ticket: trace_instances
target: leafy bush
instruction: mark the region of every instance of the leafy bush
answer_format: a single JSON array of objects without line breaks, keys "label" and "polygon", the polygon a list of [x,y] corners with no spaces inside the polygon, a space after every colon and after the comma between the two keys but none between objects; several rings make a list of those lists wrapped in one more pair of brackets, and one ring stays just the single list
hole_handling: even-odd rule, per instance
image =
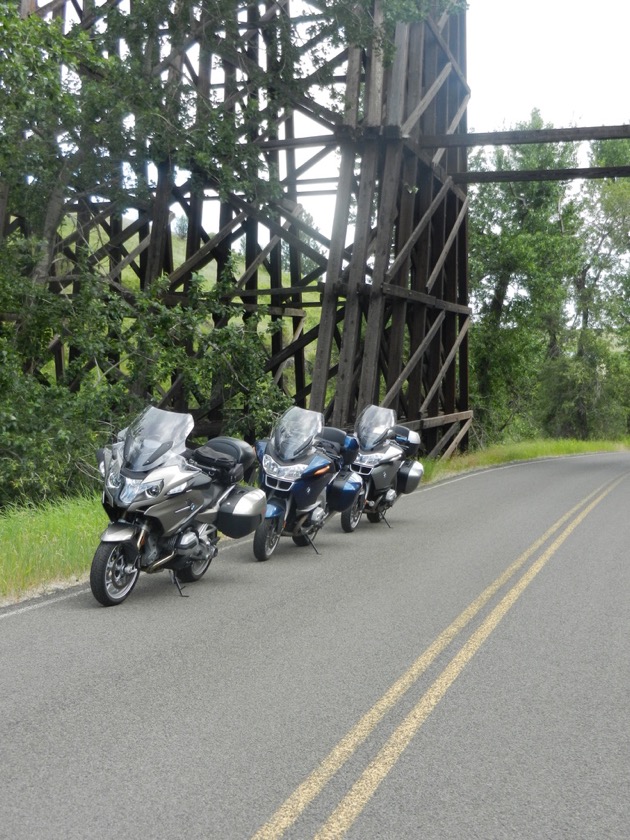
[{"label": "leafy bush", "polygon": [[612,351],[604,341],[591,334],[582,336],[581,352],[571,355],[565,355],[547,361],[542,370],[538,407],[544,432],[551,437],[585,440],[602,438],[619,439],[628,434],[630,419],[630,370],[625,354]]},{"label": "leafy bush", "polygon": [[[0,251],[0,311],[10,314],[0,324],[0,467],[4,479],[0,487],[0,507],[13,503],[37,502],[96,488],[95,451],[149,402],[158,403],[172,384],[175,371],[194,417],[203,419],[216,402],[225,404],[222,431],[252,438],[266,435],[274,418],[289,402],[265,369],[267,324],[263,310],[245,318],[241,307],[224,302],[221,285],[209,291],[195,278],[191,280],[187,305],[167,302],[167,280],[155,281],[147,291],[133,291],[133,301],[114,293],[101,277],[84,273],[74,287],[72,296],[57,292],[24,276],[16,283],[15,264],[28,261],[27,241],[7,242]],[[49,361],[53,347],[57,346],[56,361]]]}]

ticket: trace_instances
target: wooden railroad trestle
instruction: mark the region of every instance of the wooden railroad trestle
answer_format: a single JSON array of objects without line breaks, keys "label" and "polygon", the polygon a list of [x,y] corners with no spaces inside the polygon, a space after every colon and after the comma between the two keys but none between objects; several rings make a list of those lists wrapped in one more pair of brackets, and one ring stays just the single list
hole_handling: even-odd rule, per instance
[{"label": "wooden railroad trestle", "polygon": [[[361,406],[375,401],[396,408],[400,421],[420,431],[425,454],[446,456],[465,441],[472,417],[468,401],[468,330],[471,318],[467,295],[466,188],[451,176],[467,172],[464,146],[426,146],[423,137],[465,135],[469,93],[465,73],[465,12],[396,26],[394,56],[388,62],[379,50],[343,46],[327,56],[327,68],[346,108],[333,106],[329,89],[313,80],[290,94],[291,107],[273,108],[273,86],[278,84],[281,46],[266,44],[263,23],[274,15],[292,18],[288,0],[235,4],[235,14],[242,23],[238,40],[204,26],[203,11],[191,23],[185,41],[157,64],[154,73],[186,74],[199,97],[218,96],[227,111],[230,100],[241,106],[255,97],[265,109],[267,133],[252,128],[240,141],[257,146],[269,169],[278,173],[283,195],[260,206],[235,189],[227,193],[210,177],[183,180],[169,163],[157,163],[152,200],[143,206],[128,205],[136,214],[130,223],[106,194],[65,207],[76,216],[82,234],[57,235],[55,251],[69,256],[87,241],[100,240],[93,262],[109,259],[108,283],[122,291],[122,270],[131,268],[141,286],[166,273],[170,294],[185,295],[187,279],[213,262],[220,277],[234,249],[244,258],[244,267],[228,293],[252,307],[266,294],[271,316],[292,327],[273,335],[267,367],[280,383],[286,364],[293,366],[294,401],[324,411],[330,423],[350,427]],[[107,8],[118,3],[89,0],[22,0],[22,13],[61,17],[87,27],[105,19]],[[172,243],[172,218],[183,213],[187,220],[186,251],[182,264],[175,264]],[[176,375],[167,393],[146,396],[164,406],[185,407],[187,398]],[[58,289],[72,290],[69,277],[58,276],[52,259],[49,280]],[[0,213],[4,234],[20,221],[8,215],[5,195]],[[308,203],[329,196],[324,224]],[[49,349],[62,369],[64,343],[58,339]],[[306,330],[306,310],[315,306],[320,322]],[[317,11],[316,4],[301,3],[300,18]],[[221,407],[210,402],[196,414],[210,416]],[[385,0],[374,0],[374,14],[377,22]],[[282,246],[289,254],[288,270],[283,269]],[[308,43],[301,57],[309,65]],[[216,222],[207,223],[209,207]],[[270,278],[261,282],[263,267]]]},{"label": "wooden railroad trestle", "polygon": [[[272,336],[267,368],[287,391],[286,365],[293,366],[290,395],[296,403],[324,411],[329,422],[348,428],[363,405],[374,401],[397,409],[400,421],[421,432],[425,454],[446,457],[466,441],[472,419],[468,391],[468,333],[470,322],[467,287],[466,185],[474,182],[615,177],[630,177],[630,166],[527,172],[468,172],[465,149],[471,146],[630,138],[630,125],[467,134],[466,111],[470,93],[466,79],[466,14],[462,11],[396,26],[394,54],[387,59],[378,48],[326,45],[325,60],[319,63],[324,41],[304,34],[321,11],[318,0],[235,0],[231,32],[214,26],[205,0],[200,1],[176,38],[145,45],[147,57],[156,56],[147,75],[167,77],[174,87],[185,78],[193,92],[192,107],[214,102],[228,121],[247,107],[258,109],[261,123],[244,122],[239,147],[256,148],[264,179],[275,173],[282,193],[266,203],[248,201],[237,187],[230,192],[206,171],[184,180],[169,161],[156,161],[154,185],[149,201],[139,202],[129,195],[122,208],[104,189],[62,208],[77,220],[74,233],[51,232],[47,263],[38,265],[39,279],[70,295],[74,278],[59,267],[77,262],[87,249],[92,266],[107,266],[105,281],[122,296],[129,292],[122,271],[132,272],[138,287],[145,288],[162,275],[169,277],[166,299],[184,300],[191,275],[214,265],[217,276],[231,279],[225,293],[251,310],[264,298],[269,314],[286,327]],[[21,14],[61,19],[65,26],[103,27],[112,8],[124,12],[129,0],[20,0]],[[300,38],[300,84],[286,83],[296,60],[268,33],[274,20]],[[144,397],[164,406],[190,409],[181,379],[174,373],[169,388]],[[0,180],[0,240],[23,224],[12,212],[7,188]],[[209,396],[192,414],[208,428],[220,417],[221,398]],[[186,217],[186,246],[183,260],[174,257],[172,223],[178,213]],[[69,347],[56,335],[48,348],[60,377]],[[373,17],[381,23],[385,0],[374,0]],[[244,267],[236,277],[230,255],[236,250]],[[306,317],[308,309],[319,314],[315,324]],[[176,12],[186,0],[174,0]],[[282,88],[282,105],[274,96]]]}]

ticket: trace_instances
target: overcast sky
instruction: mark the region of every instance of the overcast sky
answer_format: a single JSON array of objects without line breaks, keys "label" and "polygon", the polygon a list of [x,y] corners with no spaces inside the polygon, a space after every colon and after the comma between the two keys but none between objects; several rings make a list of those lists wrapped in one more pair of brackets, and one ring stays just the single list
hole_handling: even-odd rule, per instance
[{"label": "overcast sky", "polygon": [[467,78],[472,91],[468,114],[468,131],[492,131],[510,127],[527,120],[533,108],[539,109],[545,122],[557,127],[625,124],[630,122],[630,0],[469,0],[467,16]]}]

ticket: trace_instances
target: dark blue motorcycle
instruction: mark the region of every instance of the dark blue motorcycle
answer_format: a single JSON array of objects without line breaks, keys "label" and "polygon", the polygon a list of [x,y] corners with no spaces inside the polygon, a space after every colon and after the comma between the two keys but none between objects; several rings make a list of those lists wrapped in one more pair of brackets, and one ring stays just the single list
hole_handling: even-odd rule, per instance
[{"label": "dark blue motorcycle", "polygon": [[256,560],[265,561],[272,555],[282,536],[289,536],[297,546],[313,545],[313,540],[329,516],[335,512],[342,512],[354,505],[363,485],[361,478],[348,468],[358,453],[358,444],[354,436],[347,436],[343,430],[332,427],[325,427],[322,413],[294,406],[286,411],[279,419],[272,430],[270,439],[256,442],[256,451],[260,464],[260,485],[267,495],[267,505],[265,517],[254,533],[253,549]]}]

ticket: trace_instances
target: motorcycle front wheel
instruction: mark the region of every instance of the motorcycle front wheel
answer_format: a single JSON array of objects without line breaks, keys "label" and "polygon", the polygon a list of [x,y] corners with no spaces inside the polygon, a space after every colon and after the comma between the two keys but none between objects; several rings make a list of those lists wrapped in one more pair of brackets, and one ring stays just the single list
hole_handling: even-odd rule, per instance
[{"label": "motorcycle front wheel", "polygon": [[343,531],[347,533],[353,532],[356,528],[361,518],[363,510],[363,498],[360,493],[351,507],[341,512],[340,518]]},{"label": "motorcycle front wheel", "polygon": [[187,583],[198,581],[205,574],[209,567],[212,559],[212,556],[205,559],[194,560],[187,566],[177,571],[176,575],[179,581]]},{"label": "motorcycle front wheel", "polygon": [[273,553],[280,539],[281,533],[281,527],[279,519],[264,519],[254,532],[253,545],[254,557],[259,561],[265,561],[269,559]]},{"label": "motorcycle front wheel", "polygon": [[96,550],[92,563],[90,574],[90,586],[95,599],[104,606],[111,606],[120,604],[129,596],[137,581],[139,573],[137,550],[132,543],[116,543],[102,542]]}]

